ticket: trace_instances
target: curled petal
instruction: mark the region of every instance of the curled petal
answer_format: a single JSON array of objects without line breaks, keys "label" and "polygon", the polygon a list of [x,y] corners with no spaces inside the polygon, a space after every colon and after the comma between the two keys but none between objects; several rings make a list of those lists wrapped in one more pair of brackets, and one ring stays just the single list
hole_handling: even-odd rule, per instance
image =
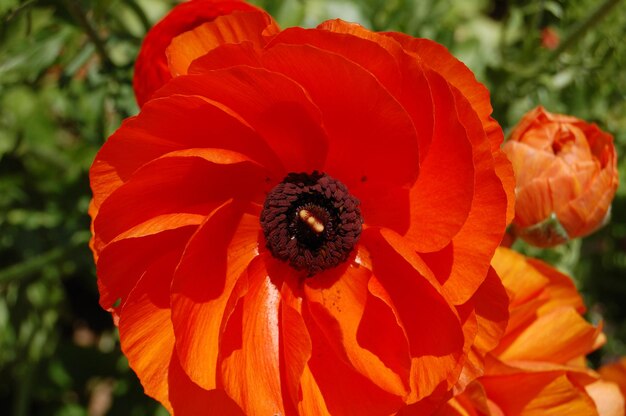
[{"label": "curled petal", "polygon": [[255,11],[253,12],[240,12],[218,17],[174,38],[166,51],[171,72],[174,77],[187,74],[191,62],[223,44],[238,44],[242,42],[249,42],[258,47],[264,46],[266,37],[275,34],[279,29],[270,16],[263,12]]},{"label": "curled petal", "polygon": [[120,335],[121,349],[128,359],[131,367],[139,377],[146,393],[160,401],[171,413],[172,409],[168,396],[168,367],[174,348],[174,334],[171,322],[171,315],[169,307],[169,288],[171,284],[171,277],[180,256],[180,252],[173,252],[161,257],[149,267],[129,294],[120,311],[119,329]]},{"label": "curled petal", "polygon": [[228,14],[235,11],[257,11],[255,7],[241,1],[225,0],[194,0],[181,3],[176,7],[150,30],[144,39],[139,55],[136,62],[133,83],[135,94],[138,104],[142,106],[158,88],[165,84],[171,77],[167,62],[165,51],[172,39],[176,36],[218,16]]},{"label": "curled petal", "polygon": [[[364,179],[386,181],[397,186],[407,186],[415,182],[419,167],[416,163],[418,152],[415,130],[407,114],[399,104],[380,84],[373,75],[346,58],[308,45],[296,45],[276,44],[262,56],[263,65],[270,70],[279,72],[294,80],[304,88],[321,111],[325,128],[330,138],[327,158],[323,168],[325,172],[339,179],[350,188]],[[349,94],[336,94],[337,84],[352,92]],[[350,158],[351,164],[345,164],[346,157]]]},{"label": "curled petal", "polygon": [[405,50],[419,57],[422,64],[440,74],[466,99],[478,116],[490,144],[490,148],[495,162],[495,168],[496,174],[500,180],[507,195],[507,215],[506,224],[510,223],[514,215],[515,201],[515,196],[514,192],[515,182],[513,171],[500,147],[504,138],[502,130],[498,123],[491,115],[493,110],[490,101],[490,94],[486,87],[476,80],[475,76],[462,62],[457,59],[442,45],[427,39],[415,38],[399,33],[391,32],[385,34],[400,43]]},{"label": "curled petal", "polygon": [[468,216],[474,192],[474,168],[471,144],[466,132],[460,123],[454,104],[454,99],[449,86],[441,76],[433,72],[426,72],[432,94],[434,112],[434,125],[433,140],[426,158],[422,163],[418,179],[411,189],[411,225],[405,236],[414,246],[418,252],[427,252],[438,251],[445,247],[461,228]]},{"label": "curled petal", "polygon": [[[450,249],[451,253],[449,273],[438,273],[437,276],[443,286],[443,290],[451,301],[456,304],[465,303],[476,291],[486,276],[489,262],[501,241],[506,225],[507,196],[500,179],[495,172],[493,156],[479,119],[468,100],[457,90],[453,90],[459,119],[472,143],[472,148],[476,183],[480,184],[475,189],[469,214],[459,233],[453,237]],[[425,256],[435,270],[442,254]],[[443,255],[449,255],[446,250]]]},{"label": "curled petal", "polygon": [[617,384],[601,380],[599,380],[586,386],[586,391],[595,403],[597,410],[599,416],[624,416],[626,405],[625,407],[624,398]]},{"label": "curled petal", "polygon": [[[138,116],[128,119],[107,141],[94,160],[90,173],[90,180],[94,196],[93,218],[103,201],[116,189],[128,180],[132,174],[145,164],[170,152],[193,148],[218,148],[243,154],[265,166],[280,165],[279,161],[265,142],[238,114],[218,103],[209,101],[199,96],[188,96],[174,95],[169,97],[150,101]],[[177,123],[172,123],[170,119],[176,119]]]},{"label": "curled petal", "polygon": [[[288,281],[283,281],[281,292],[280,326],[281,334],[281,366],[283,370],[281,371],[283,390],[288,393],[283,396],[290,397],[292,408],[305,409],[311,411],[315,410],[315,414],[323,414],[325,408],[324,401],[320,394],[314,379],[313,379],[307,366],[312,353],[312,342],[302,315],[302,307],[303,299],[295,293]],[[284,407],[288,407],[287,402]]]},{"label": "curled petal", "polygon": [[[237,66],[226,69],[213,71],[209,74],[194,75],[177,77],[156,93],[159,97],[182,93],[199,95],[236,111],[239,116],[260,135],[278,158],[279,169],[276,177],[270,178],[272,183],[278,183],[287,172],[311,171],[323,166],[328,147],[328,137],[322,125],[320,111],[300,85],[283,75],[263,69],[244,66]],[[267,164],[265,168],[277,171],[272,164]]]},{"label": "curled petal", "polygon": [[172,355],[168,371],[169,394],[171,403],[176,412],[176,416],[188,416],[206,414],[211,414],[227,416],[244,416],[245,414],[235,401],[227,395],[225,391],[220,389],[206,390],[194,383],[185,372],[181,366],[176,353]]},{"label": "curled petal", "polygon": [[330,329],[320,327],[318,322],[314,320],[310,313],[305,309],[303,315],[312,340],[312,355],[308,367],[316,385],[309,382],[306,387],[313,390],[309,397],[318,397],[316,391],[318,389],[330,414],[391,414],[399,409],[403,403],[402,397],[396,396],[378,387],[373,381],[356,371],[354,367],[338,354],[333,345],[336,341],[328,339],[324,331]]},{"label": "curled petal", "polygon": [[299,405],[298,410],[300,415],[307,416],[330,416],[331,414],[326,405],[324,396],[307,363],[304,369],[300,382],[301,384],[302,400]]},{"label": "curled petal", "polygon": [[245,212],[245,205],[230,200],[215,210],[198,229],[187,245],[173,279],[171,290],[172,319],[176,338],[176,348],[181,366],[194,383],[207,390],[215,389],[217,385],[219,344],[226,323],[235,308],[237,301],[247,290],[246,282],[240,278],[256,254],[259,229],[258,217]]},{"label": "curled petal", "polygon": [[[482,376],[484,372],[486,354],[494,349],[499,344],[507,328],[508,312],[508,297],[500,279],[492,267],[488,273],[487,277],[475,294],[466,304],[458,307],[459,315],[470,313],[476,322],[476,331],[475,336],[471,338],[467,357],[463,363],[462,374],[455,388],[461,391],[478,377]],[[464,325],[467,340],[468,336]]]},{"label": "curled petal", "polygon": [[[401,397],[407,395],[410,361],[407,349],[402,347],[403,336],[401,332],[393,338],[402,341],[397,347],[398,357],[388,351],[381,351],[371,342],[374,335],[371,331],[376,331],[380,328],[388,327],[392,335],[394,329],[399,330],[390,311],[382,316],[373,316],[371,308],[379,308],[386,309],[385,304],[381,305],[379,300],[369,294],[368,287],[371,272],[362,266],[350,265],[338,276],[334,273],[327,273],[314,281],[305,285],[305,294],[308,308],[312,317],[326,337],[328,344],[332,346],[338,356],[349,362],[355,369],[386,391]],[[383,316],[391,319],[388,323],[380,323]],[[382,354],[377,356],[376,351]],[[390,358],[394,361],[384,360]]]},{"label": "curled petal", "polygon": [[499,346],[497,350],[500,358],[507,360],[530,360],[563,363],[593,350],[600,331],[588,323],[573,309],[565,308],[554,311],[550,314],[540,317],[514,339],[509,345],[505,344]]},{"label": "curled petal", "polygon": [[[153,217],[166,214],[187,213],[206,215],[230,197],[253,201],[261,201],[267,175],[261,167],[244,156],[236,153],[218,149],[187,149],[169,153],[145,165],[132,176],[127,182],[112,193],[102,205],[94,222],[94,228],[104,245],[127,230]],[[198,182],[211,183],[210,187]]]},{"label": "curled petal", "polygon": [[395,32],[389,32],[384,35],[391,37],[400,43],[404,49],[419,57],[423,64],[440,74],[466,97],[471,102],[474,109],[479,116],[491,144],[491,148],[495,151],[501,144],[503,140],[503,133],[498,123],[491,116],[492,110],[489,93],[486,87],[477,81],[470,69],[464,64],[453,56],[444,46],[428,39],[414,38],[404,34]]},{"label": "curled petal", "polygon": [[622,393],[626,396],[626,359],[622,357],[619,361],[605,365],[598,370],[602,378],[602,379],[616,383],[619,387]]},{"label": "curled petal", "polygon": [[356,26],[366,32],[371,33],[357,25],[347,23],[339,20],[322,23],[317,29],[289,28],[283,31],[271,40],[268,46],[270,48],[277,44],[310,45],[340,55],[357,64],[369,72],[391,93],[396,97],[400,91],[402,76],[400,68],[394,57],[374,39],[367,39],[352,35],[350,28]]},{"label": "curled petal", "polygon": [[457,367],[464,345],[464,338],[458,315],[440,291],[440,287],[422,260],[416,255],[411,246],[398,235],[386,230],[380,232],[373,229],[367,229],[362,237],[363,242],[372,256],[372,270],[384,291],[388,294],[387,298],[406,334],[412,359],[411,374],[412,392],[409,400],[416,401],[432,393],[441,382],[454,383],[452,374]]},{"label": "curled petal", "polygon": [[[156,218],[147,222],[150,226],[142,224],[108,244],[101,251],[96,265],[98,277],[98,287],[100,294],[100,305],[107,310],[114,310],[118,299],[123,306],[127,296],[148,268],[162,257],[167,257],[170,253],[179,252],[183,249],[188,239],[200,223],[202,217],[195,215],[177,215]],[[156,224],[158,232],[153,232],[152,224]]]},{"label": "curled petal", "polygon": [[[424,74],[424,69],[418,59],[406,52],[396,40],[383,34],[372,32],[357,24],[346,22],[339,19],[322,22],[317,28],[329,32],[320,37],[336,40],[333,45],[323,42],[320,47],[329,49],[345,55],[374,74],[384,87],[393,94],[411,118],[416,130],[419,148],[419,160],[421,164],[429,150],[430,144],[433,139],[433,125],[434,113],[429,84]],[[382,54],[381,49],[387,52]],[[280,37],[275,39],[276,43]]]},{"label": "curled petal", "polygon": [[[241,278],[247,280],[247,292],[237,300],[237,305],[224,330],[220,361],[220,377],[225,391],[239,404],[246,414],[285,414],[282,393],[279,363],[280,347],[280,308],[281,298],[280,291],[269,275],[262,259],[257,257],[249,266]],[[206,336],[206,332],[200,332],[200,336]]]},{"label": "curled petal", "polygon": [[575,384],[562,372],[549,372],[545,373],[526,373],[501,376],[485,377],[481,381],[490,399],[498,405],[506,415],[538,416],[543,415],[596,415],[597,411],[594,403],[590,396],[583,390],[576,388]]}]

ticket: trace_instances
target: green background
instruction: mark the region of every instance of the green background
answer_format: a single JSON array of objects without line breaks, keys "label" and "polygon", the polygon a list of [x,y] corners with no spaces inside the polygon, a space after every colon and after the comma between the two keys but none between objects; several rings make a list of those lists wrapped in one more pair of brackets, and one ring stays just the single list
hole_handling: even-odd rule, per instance
[{"label": "green background", "polygon": [[[117,334],[109,315],[99,308],[93,260],[88,248],[89,219],[86,213],[90,197],[87,172],[99,147],[124,118],[137,113],[131,85],[133,62],[146,30],[174,4],[170,0],[96,0],[38,1],[0,0],[0,415],[160,415],[166,412],[145,395],[119,349]],[[596,123],[614,135],[620,157],[621,183],[625,184],[626,117],[626,6],[616,0],[601,1],[415,0],[304,0],[270,1],[255,1],[271,13],[283,27],[298,25],[310,27],[326,19],[340,17],[376,30],[395,30],[440,41],[469,66],[491,90],[495,116],[507,132],[526,111],[541,103],[551,111],[571,114]],[[604,319],[608,344],[589,358],[594,367],[626,352],[626,187],[622,184],[614,201],[612,223],[590,237],[552,250],[539,251],[517,243],[516,248],[544,258],[573,275],[589,306],[588,319],[597,322]],[[541,45],[541,29],[550,27],[561,37],[560,47],[552,51]]]}]

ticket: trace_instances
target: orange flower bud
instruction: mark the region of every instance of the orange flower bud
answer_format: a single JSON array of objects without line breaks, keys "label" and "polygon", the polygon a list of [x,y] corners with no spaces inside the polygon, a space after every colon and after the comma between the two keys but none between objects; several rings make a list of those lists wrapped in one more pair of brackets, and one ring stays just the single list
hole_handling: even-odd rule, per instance
[{"label": "orange flower bud", "polygon": [[512,132],[503,149],[512,162],[516,177],[516,192],[517,198],[513,225],[515,234],[531,244],[542,247],[554,246],[570,239],[587,235],[607,223],[610,205],[618,185],[618,175],[613,137],[596,126],[571,116],[549,113],[540,106],[525,115]]}]

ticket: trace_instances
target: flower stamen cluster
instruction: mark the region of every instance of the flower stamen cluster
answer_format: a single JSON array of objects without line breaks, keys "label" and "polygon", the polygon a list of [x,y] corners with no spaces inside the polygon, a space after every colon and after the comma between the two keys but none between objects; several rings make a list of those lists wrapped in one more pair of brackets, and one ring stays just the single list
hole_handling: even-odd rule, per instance
[{"label": "flower stamen cluster", "polygon": [[358,199],[349,194],[347,187],[342,183],[326,174],[315,171],[311,174],[301,173],[291,173],[268,194],[260,218],[261,225],[267,242],[266,246],[275,257],[288,263],[297,270],[304,270],[311,276],[323,270],[337,266],[349,257],[361,234],[362,220]]}]

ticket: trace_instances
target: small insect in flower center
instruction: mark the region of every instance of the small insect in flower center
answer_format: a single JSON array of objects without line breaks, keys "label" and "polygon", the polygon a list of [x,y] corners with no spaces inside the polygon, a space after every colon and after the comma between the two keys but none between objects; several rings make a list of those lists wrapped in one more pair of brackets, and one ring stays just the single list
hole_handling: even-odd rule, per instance
[{"label": "small insect in flower center", "polygon": [[360,236],[363,221],[361,215],[358,199],[351,195],[344,184],[326,174],[315,171],[311,174],[303,173],[290,173],[268,193],[261,215],[261,224],[267,243],[267,247],[273,256],[288,263],[297,270],[304,270],[310,276],[329,268],[335,267],[348,259]]}]

